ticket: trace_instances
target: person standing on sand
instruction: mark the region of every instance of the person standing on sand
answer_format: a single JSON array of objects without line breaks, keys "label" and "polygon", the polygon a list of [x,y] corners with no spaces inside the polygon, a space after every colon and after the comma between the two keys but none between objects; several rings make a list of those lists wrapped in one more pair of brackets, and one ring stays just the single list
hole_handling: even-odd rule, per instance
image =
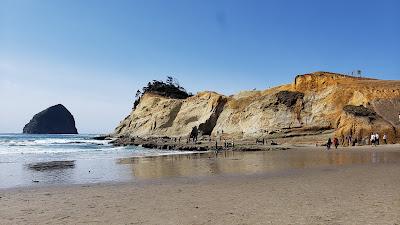
[{"label": "person standing on sand", "polygon": [[349,135],[348,142],[348,146],[351,146],[352,144],[352,137],[353,136]]},{"label": "person standing on sand", "polygon": [[332,144],[331,138],[328,138],[328,140],[326,146],[327,146],[327,150],[329,150]]},{"label": "person standing on sand", "polygon": [[335,137],[333,141],[333,143],[335,147],[336,150],[339,144],[339,140]]},{"label": "person standing on sand", "polygon": [[385,144],[387,144],[387,137],[386,132],[383,136],[384,145]]},{"label": "person standing on sand", "polygon": [[371,143],[371,146],[375,145],[375,136],[372,132],[371,135],[370,139]]},{"label": "person standing on sand", "polygon": [[380,138],[378,133],[375,133],[375,139],[376,145],[379,145],[379,143],[380,139],[379,141]]}]

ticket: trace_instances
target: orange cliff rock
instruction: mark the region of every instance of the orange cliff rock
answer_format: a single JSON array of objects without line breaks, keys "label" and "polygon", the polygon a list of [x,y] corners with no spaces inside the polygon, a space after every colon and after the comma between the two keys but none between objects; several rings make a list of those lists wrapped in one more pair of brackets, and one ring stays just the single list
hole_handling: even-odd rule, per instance
[{"label": "orange cliff rock", "polygon": [[349,135],[360,140],[367,138],[371,132],[380,132],[381,138],[385,132],[388,136],[390,141],[398,141],[400,137],[400,124],[397,116],[400,111],[400,81],[386,81],[367,78],[362,78],[327,72],[317,72],[309,74],[298,75],[293,83],[262,91],[247,91],[229,97],[212,92],[201,92],[194,96],[184,99],[174,99],[146,93],[140,101],[136,109],[122,121],[115,131],[115,136],[165,137],[187,137],[194,127],[198,128],[201,135],[219,135],[223,133],[225,137],[244,138],[287,138],[282,140],[299,142],[314,141],[322,141],[329,137],[343,137]]}]

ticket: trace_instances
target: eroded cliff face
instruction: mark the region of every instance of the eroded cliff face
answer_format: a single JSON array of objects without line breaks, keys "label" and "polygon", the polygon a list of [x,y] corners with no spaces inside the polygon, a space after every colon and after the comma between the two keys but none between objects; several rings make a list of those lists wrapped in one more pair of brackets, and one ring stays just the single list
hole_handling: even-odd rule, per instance
[{"label": "eroded cliff face", "polygon": [[227,99],[223,96],[212,92],[203,92],[186,99],[173,99],[151,94],[145,94],[142,98],[136,109],[127,117],[126,117],[116,129],[115,133],[118,135],[127,135],[145,137],[160,137],[164,136],[177,137],[185,136],[189,135],[194,127],[198,128],[200,135],[210,135],[220,114],[223,109]]},{"label": "eroded cliff face", "polygon": [[[321,72],[297,76],[292,84],[285,85],[262,91],[252,91],[244,92],[228,97],[212,92],[203,92],[186,99],[173,99],[145,93],[137,107],[115,130],[116,135],[125,135],[147,137],[158,137],[162,136],[179,137],[185,137],[189,135],[194,127],[198,128],[200,135],[221,135],[239,138],[267,137],[278,138],[315,135],[317,139],[326,137],[319,134],[340,137],[350,135],[359,138],[365,138],[372,132],[379,132],[382,136],[385,132],[392,141],[399,137],[400,127],[398,116],[400,109],[400,81],[386,81],[364,78],[352,77],[334,73]],[[371,114],[360,113],[356,110],[367,111]]]}]

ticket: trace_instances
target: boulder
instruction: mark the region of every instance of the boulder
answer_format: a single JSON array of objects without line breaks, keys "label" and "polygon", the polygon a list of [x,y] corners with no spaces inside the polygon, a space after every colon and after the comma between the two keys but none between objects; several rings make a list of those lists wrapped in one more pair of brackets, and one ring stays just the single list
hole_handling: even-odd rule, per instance
[{"label": "boulder", "polygon": [[30,121],[23,129],[23,133],[32,134],[78,134],[77,130],[75,126],[75,121],[73,116],[62,104],[57,104],[46,109],[42,111],[35,115]]}]

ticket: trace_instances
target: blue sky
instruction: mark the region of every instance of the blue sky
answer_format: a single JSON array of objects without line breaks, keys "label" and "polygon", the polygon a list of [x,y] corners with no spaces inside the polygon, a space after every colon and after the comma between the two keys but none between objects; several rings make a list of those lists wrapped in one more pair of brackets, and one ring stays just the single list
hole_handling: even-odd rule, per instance
[{"label": "blue sky", "polygon": [[21,132],[24,125],[36,113],[54,104],[62,103],[74,114],[79,133],[109,133],[131,110],[135,91],[150,80],[163,79],[168,75],[174,75],[186,89],[195,93],[202,90],[212,90],[225,94],[231,94],[248,89],[263,89],[292,81],[295,75],[319,70],[346,73],[360,68],[366,76],[384,79],[400,79],[400,1],[392,0],[346,0],[325,1],[313,0],[275,0],[232,0],[228,1],[214,0],[125,1],[75,0],[0,0],[0,132]]}]

